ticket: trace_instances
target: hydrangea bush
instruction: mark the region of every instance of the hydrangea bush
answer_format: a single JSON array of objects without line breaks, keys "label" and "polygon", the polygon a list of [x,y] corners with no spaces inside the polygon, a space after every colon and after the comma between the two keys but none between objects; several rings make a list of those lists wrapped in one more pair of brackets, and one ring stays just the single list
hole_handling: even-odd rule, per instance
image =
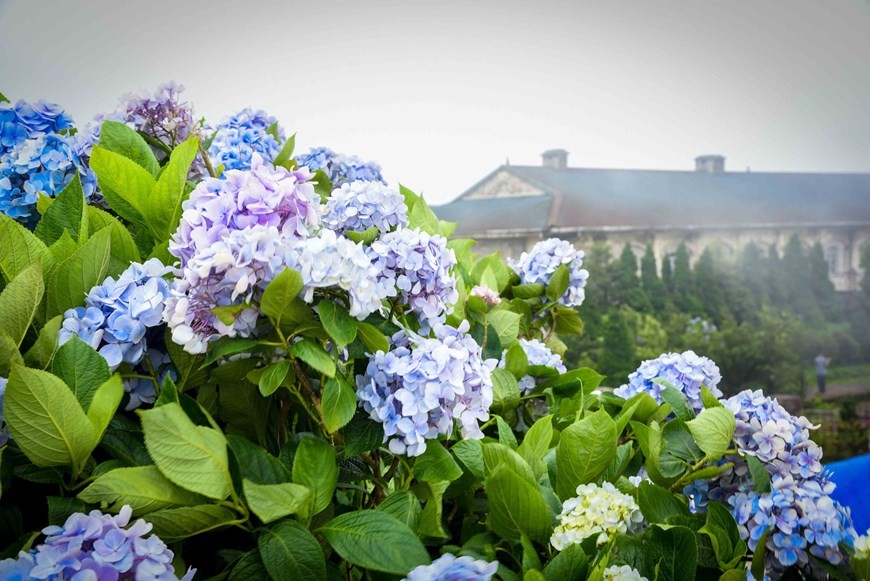
[{"label": "hydrangea bush", "polygon": [[545,239],[515,260],[495,254],[477,257],[471,240],[451,238],[454,225],[438,220],[423,198],[404,186],[386,184],[379,166],[320,147],[294,157],[295,140],[262,110],[246,109],[209,126],[169,84],[152,96],[135,97],[80,131],[60,107],[40,102],[0,106],[0,579],[190,579],[627,580],[845,578],[869,574],[870,544],[853,529],[848,509],[831,499],[833,486],[811,426],[757,390],[725,398],[717,364],[694,352],[662,354],[627,377],[605,378],[589,368],[567,369],[564,338],[584,331],[577,309],[585,297],[584,253],[565,240]]}]

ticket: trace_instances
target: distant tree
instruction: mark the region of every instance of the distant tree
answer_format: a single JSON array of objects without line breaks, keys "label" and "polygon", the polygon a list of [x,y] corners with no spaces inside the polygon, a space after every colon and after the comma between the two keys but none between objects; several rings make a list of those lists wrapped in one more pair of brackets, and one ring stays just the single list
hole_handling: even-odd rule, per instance
[{"label": "distant tree", "polygon": [[795,234],[789,240],[784,250],[781,265],[781,278],[787,304],[794,312],[803,317],[809,322],[817,323],[822,321],[822,315],[812,289],[813,282],[810,261],[804,250],[799,237]]},{"label": "distant tree", "polygon": [[671,259],[670,256],[665,256],[662,263],[661,274],[661,279],[665,289],[669,294],[673,292],[673,280]]},{"label": "distant tree", "polygon": [[628,375],[635,370],[634,365],[635,360],[634,347],[634,341],[630,335],[629,328],[618,310],[613,310],[605,318],[603,326],[603,350],[599,362],[600,367],[598,371],[607,377],[606,384],[615,387],[626,383]]},{"label": "distant tree", "polygon": [[676,253],[673,274],[673,299],[676,307],[681,311],[693,314],[698,314],[698,306],[696,301],[693,296],[693,292],[692,275],[688,252],[685,243],[681,243],[678,248]]},{"label": "distant tree", "polygon": [[820,242],[816,242],[809,252],[810,288],[817,304],[827,321],[843,321],[843,313],[840,301],[835,288],[829,277],[829,265],[825,259],[822,247]]},{"label": "distant tree", "polygon": [[694,296],[703,312],[718,325],[721,325],[726,314],[726,307],[721,283],[714,262],[712,251],[707,246],[701,254],[694,270]]},{"label": "distant tree", "polygon": [[740,281],[749,291],[756,308],[770,301],[770,287],[768,275],[765,269],[765,259],[761,250],[753,241],[741,249],[737,262]]},{"label": "distant tree", "polygon": [[[666,290],[663,282],[658,276],[655,256],[651,245],[647,244],[644,255],[641,260],[641,287],[648,297],[653,308],[657,312],[661,312],[666,304],[667,300]],[[664,262],[668,263],[667,258]]]},{"label": "distant tree", "polygon": [[769,247],[767,256],[763,262],[762,268],[766,275],[766,280],[769,291],[769,300],[770,304],[778,308],[782,308],[785,304],[787,300],[787,296],[782,273],[782,263],[776,245],[773,244]]}]

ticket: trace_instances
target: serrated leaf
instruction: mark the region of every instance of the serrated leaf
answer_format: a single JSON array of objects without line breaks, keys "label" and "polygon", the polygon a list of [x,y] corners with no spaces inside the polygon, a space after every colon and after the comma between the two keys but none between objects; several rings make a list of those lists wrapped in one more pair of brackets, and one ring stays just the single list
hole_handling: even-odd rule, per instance
[{"label": "serrated leaf", "polygon": [[715,461],[721,458],[729,447],[732,441],[736,425],[736,421],[733,413],[725,407],[717,407],[703,410],[696,418],[686,423],[697,444],[708,456],[711,461]]},{"label": "serrated leaf", "polygon": [[648,482],[641,482],[638,491],[637,501],[645,520],[650,523],[664,523],[670,516],[690,516],[691,513],[687,505],[680,501],[665,488]]},{"label": "serrated leaf", "polygon": [[407,490],[397,490],[386,497],[382,503],[377,506],[377,509],[388,513],[406,525],[412,530],[417,530],[421,515],[422,509],[420,502],[412,492]]},{"label": "serrated leaf", "polygon": [[299,359],[303,361],[317,371],[331,378],[335,376],[336,369],[335,362],[321,345],[309,339],[303,339],[293,344],[291,348],[291,354]]},{"label": "serrated leaf", "polygon": [[45,369],[49,364],[56,350],[58,333],[62,325],[63,315],[59,315],[46,322],[40,331],[37,339],[28,351],[24,354],[24,360],[27,366],[32,368]]},{"label": "serrated leaf", "polygon": [[192,135],[171,152],[168,164],[163,167],[158,180],[145,200],[141,201],[140,210],[149,228],[157,242],[168,240],[177,227],[182,211],[182,203],[187,197],[186,190],[189,168],[198,151],[199,139],[198,135]]},{"label": "serrated leaf", "polygon": [[83,305],[86,294],[95,286],[103,282],[107,272],[111,250],[111,231],[106,229],[96,233],[70,257],[56,266],[49,277],[46,287],[46,316],[49,318],[63,313],[68,309]]},{"label": "serrated leaf", "polygon": [[356,320],[349,313],[345,307],[325,298],[318,303],[318,314],[325,330],[339,348],[343,348],[349,344],[355,339],[357,332],[357,327]]},{"label": "serrated leaf", "polygon": [[62,379],[73,392],[84,410],[88,410],[98,388],[112,376],[105,359],[90,346],[74,334],[65,344],[59,347],[52,363],[52,373]]},{"label": "serrated leaf", "polygon": [[237,338],[225,338],[213,344],[209,350],[209,354],[201,366],[201,369],[220,359],[226,357],[239,353],[247,352],[259,346],[261,341],[260,339]]},{"label": "serrated leaf", "polygon": [[575,496],[577,486],[594,481],[605,470],[615,456],[617,441],[616,425],[612,418],[602,409],[565,428],[561,435],[556,454],[557,470],[556,491],[562,500]]},{"label": "serrated leaf", "polygon": [[101,440],[124,395],[124,389],[120,375],[115,374],[98,386],[95,391],[86,413],[88,419],[92,425],[96,442]]},{"label": "serrated leaf", "polygon": [[376,327],[370,324],[362,322],[357,322],[358,335],[365,345],[368,350],[373,354],[379,351],[385,352],[389,351],[389,342],[386,336]]},{"label": "serrated leaf", "polygon": [[272,364],[262,370],[258,384],[261,395],[267,397],[274,393],[284,380],[288,374],[291,368],[291,362],[288,360],[283,360]]},{"label": "serrated leaf", "polygon": [[36,263],[41,262],[44,272],[50,271],[55,261],[42,241],[23,226],[5,214],[0,211],[0,272],[7,282],[11,281],[21,272]]},{"label": "serrated leaf", "polygon": [[765,465],[756,457],[751,455],[747,455],[746,459],[752,478],[755,491],[761,493],[769,493],[771,489],[770,485],[771,481],[770,474]]},{"label": "serrated leaf", "polygon": [[46,245],[50,245],[61,237],[64,231],[68,232],[74,240],[80,243],[87,239],[89,233],[88,224],[89,215],[86,210],[87,206],[78,173],[76,173],[70,183],[65,186],[46,210],[38,223],[34,232]]},{"label": "serrated leaf", "polygon": [[258,540],[259,552],[264,565],[274,581],[301,580],[326,581],[326,564],[320,544],[314,536],[298,522],[289,519],[277,523],[262,533]]},{"label": "serrated leaf", "polygon": [[484,480],[485,476],[485,466],[482,445],[478,440],[461,440],[453,445],[451,449],[453,453],[466,468],[479,480]]},{"label": "serrated leaf", "polygon": [[501,309],[489,313],[487,317],[487,322],[496,330],[500,342],[503,347],[507,347],[515,343],[520,329],[520,322],[521,316],[517,313],[505,309]]},{"label": "serrated leaf", "polygon": [[294,133],[285,141],[281,149],[272,162],[276,166],[282,166],[292,158],[295,147],[295,143],[296,133]]},{"label": "serrated leaf", "polygon": [[548,415],[535,422],[525,435],[522,442],[517,451],[528,463],[535,473],[535,477],[540,477],[545,469],[544,458],[549,451],[549,447],[554,435],[554,430],[552,424],[553,415]]},{"label": "serrated leaf", "polygon": [[568,289],[570,276],[569,266],[566,264],[561,264],[553,273],[546,289],[546,294],[547,298],[554,302],[558,301],[565,293]]},{"label": "serrated leaf", "polygon": [[212,504],[207,504],[188,507],[169,508],[149,513],[148,520],[153,526],[152,532],[165,542],[169,543],[179,541],[200,534],[225,527],[235,523],[244,522],[233,511],[225,507]]},{"label": "serrated leaf", "polygon": [[528,357],[520,343],[516,343],[507,350],[505,357],[505,369],[513,375],[518,380],[522,379],[527,373],[529,366]]},{"label": "serrated leaf", "polygon": [[129,159],[133,161],[145,169],[152,175],[156,177],[161,168],[150,147],[137,131],[120,122],[107,120],[102,123],[100,130],[99,146]]},{"label": "serrated leaf", "polygon": [[293,463],[292,477],[294,482],[308,487],[314,493],[312,514],[317,514],[331,504],[338,477],[337,461],[334,449],[328,443],[316,438],[308,437],[301,440],[297,448]]},{"label": "serrated leaf", "polygon": [[244,478],[243,488],[248,505],[252,512],[262,521],[267,524],[287,516],[301,513],[306,516],[312,501],[312,491],[302,485],[290,483],[285,483],[262,485]]},{"label": "serrated leaf", "polygon": [[37,263],[22,271],[0,292],[0,328],[14,343],[17,350],[19,348],[36,314],[43,297],[44,291],[43,279],[40,264]]},{"label": "serrated leaf", "polygon": [[670,405],[674,413],[678,419],[685,421],[691,420],[695,417],[695,413],[684,394],[666,381],[660,378],[656,378],[652,382],[661,384],[665,386],[660,392],[662,399]]},{"label": "serrated leaf", "polygon": [[705,408],[723,407],[723,405],[707,386],[701,385],[701,399],[703,404]]},{"label": "serrated leaf", "polygon": [[236,457],[242,477],[255,483],[263,485],[291,482],[291,474],[288,468],[277,458],[269,453],[263,447],[256,444],[239,435],[229,434],[227,438],[229,444]]},{"label": "serrated leaf", "polygon": [[15,365],[25,365],[15,341],[10,338],[0,329],[0,377],[7,377]]},{"label": "serrated leaf", "polygon": [[148,227],[144,218],[146,201],[156,183],[153,175],[137,163],[119,154],[97,145],[92,151],[89,163],[97,176],[99,186],[107,202],[116,213],[127,220]]},{"label": "serrated leaf", "polygon": [[520,476],[507,465],[500,465],[485,480],[485,491],[488,499],[490,528],[505,539],[516,541],[524,534],[533,540],[544,543],[548,540],[553,528],[553,517],[538,485]]},{"label": "serrated leaf", "polygon": [[[88,206],[87,210],[89,218],[89,236],[106,228],[111,228],[111,243],[110,262],[108,272],[119,273],[126,269],[131,262],[141,262],[140,253],[129,231],[112,215],[94,206]],[[175,261],[174,256],[172,261],[163,263],[168,265]]]},{"label": "serrated leaf", "polygon": [[322,399],[322,413],[325,426],[330,432],[334,432],[348,424],[353,417],[357,407],[356,394],[354,389],[341,374],[336,374],[334,378],[329,378],[324,385]]},{"label": "serrated leaf", "polygon": [[260,302],[260,311],[272,320],[274,326],[280,326],[281,320],[303,288],[303,283],[301,275],[298,271],[290,268],[285,268],[267,285]]},{"label": "serrated leaf", "polygon": [[493,413],[500,414],[509,410],[513,410],[519,405],[520,399],[520,391],[518,382],[507,370],[496,368],[491,373],[493,388],[493,402],[490,409]]},{"label": "serrated leaf", "polygon": [[117,468],[100,476],[79,494],[78,498],[90,504],[98,504],[112,512],[117,512],[125,505],[131,506],[134,516],[140,516],[160,509],[177,506],[191,506],[206,503],[206,498],[177,486],[165,478],[155,465]]},{"label": "serrated leaf", "polygon": [[457,479],[462,475],[462,471],[450,453],[437,441],[433,441],[428,444],[424,453],[416,458],[414,462],[414,473],[417,478],[422,481],[433,482],[451,482]]}]

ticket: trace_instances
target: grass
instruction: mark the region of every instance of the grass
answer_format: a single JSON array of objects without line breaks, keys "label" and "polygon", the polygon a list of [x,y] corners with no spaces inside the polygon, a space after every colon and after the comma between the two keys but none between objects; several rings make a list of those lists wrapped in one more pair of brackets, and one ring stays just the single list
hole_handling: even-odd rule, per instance
[{"label": "grass", "polygon": [[[870,380],[870,364],[860,364],[858,365],[832,366],[827,369],[826,379],[828,385],[843,383],[847,383]],[[816,373],[814,367],[809,367],[805,372],[806,382],[808,386],[814,386],[816,382]]]}]

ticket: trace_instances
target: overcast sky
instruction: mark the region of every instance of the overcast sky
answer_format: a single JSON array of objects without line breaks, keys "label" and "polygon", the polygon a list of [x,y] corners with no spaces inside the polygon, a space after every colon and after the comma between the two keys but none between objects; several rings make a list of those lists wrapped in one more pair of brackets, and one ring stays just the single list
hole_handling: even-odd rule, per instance
[{"label": "overcast sky", "polygon": [[388,178],[423,192],[431,202],[441,203],[458,195],[507,159],[513,164],[539,164],[542,150],[567,148],[571,167],[690,169],[697,154],[724,153],[729,170],[870,172],[870,3],[866,0],[697,0],[439,1],[307,2],[151,0],[145,2],[0,0],[0,90],[13,100],[43,98],[63,104],[81,124],[98,112],[113,110],[124,92],[153,89],[166,80],[181,82],[197,113],[213,121],[243,106],[262,108],[278,118],[302,149],[319,144],[381,162]]}]

